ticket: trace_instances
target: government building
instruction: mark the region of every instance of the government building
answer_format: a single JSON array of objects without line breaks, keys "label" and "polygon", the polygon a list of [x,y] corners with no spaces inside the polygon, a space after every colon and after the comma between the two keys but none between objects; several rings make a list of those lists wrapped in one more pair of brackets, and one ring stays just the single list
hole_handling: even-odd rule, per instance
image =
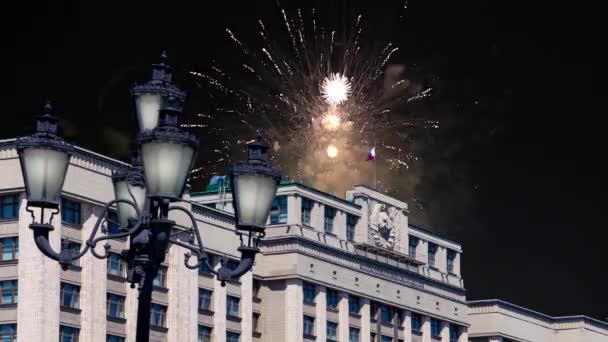
[{"label": "government building", "polygon": [[[270,215],[264,240],[252,271],[224,286],[204,267],[191,271],[184,264],[185,249],[175,245],[170,247],[161,271],[155,280],[151,322],[151,341],[188,342],[302,342],[306,341],[375,342],[608,342],[608,323],[582,316],[552,317],[497,300],[467,302],[464,282],[461,273],[462,249],[460,244],[408,223],[408,204],[365,186],[354,186],[342,199],[299,183],[285,181],[280,184]],[[38,251],[33,238],[21,170],[14,139],[0,141],[0,285],[2,292],[0,307],[0,341],[51,342],[120,342],[135,340],[138,292],[126,280],[126,266],[121,252],[129,247],[127,239],[111,239],[109,258],[101,260],[88,253],[65,269]],[[50,236],[52,247],[77,251],[83,246],[106,203],[114,198],[111,173],[127,164],[76,146],[63,188],[61,210],[54,220],[55,229]],[[182,204],[194,214],[206,250],[212,257],[212,265],[217,268],[221,257],[230,258],[229,264],[238,264],[239,256],[230,189],[222,177],[215,177],[203,192],[187,191]],[[107,222],[102,233],[115,231],[117,227]],[[186,220],[177,213],[172,219],[185,224]]]}]

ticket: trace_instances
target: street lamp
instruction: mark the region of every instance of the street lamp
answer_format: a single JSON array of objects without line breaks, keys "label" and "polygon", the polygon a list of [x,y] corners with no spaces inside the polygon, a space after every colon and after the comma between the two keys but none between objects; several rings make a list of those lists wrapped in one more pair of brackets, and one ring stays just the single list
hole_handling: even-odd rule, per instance
[{"label": "street lamp", "polygon": [[[178,117],[181,113],[186,94],[170,83],[172,68],[165,64],[167,56],[163,51],[160,64],[154,65],[153,79],[145,85],[133,87],[139,131],[137,138],[138,152],[133,159],[131,167],[115,171],[112,178],[116,198],[106,204],[89,237],[84,248],[75,255],[66,248],[57,253],[49,243],[49,232],[53,230],[52,219],[59,211],[60,197],[73,147],[57,136],[57,124],[50,103],[45,104],[43,115],[38,116],[36,131],[33,135],[16,139],[27,195],[27,210],[32,216],[31,228],[38,248],[44,255],[58,261],[63,269],[90,250],[95,257],[102,259],[109,256],[110,245],[106,242],[103,254],[94,249],[103,240],[129,236],[129,249],[123,251],[127,262],[127,278],[132,287],[139,286],[136,342],[147,342],[149,338],[150,312],[153,282],[171,243],[190,250],[185,254],[184,265],[190,269],[196,269],[204,263],[224,286],[226,281],[237,279],[252,268],[256,254],[260,252],[259,242],[264,236],[265,225],[281,176],[268,162],[267,155],[268,147],[261,142],[261,134],[258,133],[257,141],[248,145],[248,162],[233,165],[231,171],[233,203],[235,209],[236,233],[240,238],[241,261],[235,268],[228,267],[227,258],[222,258],[220,269],[215,270],[211,267],[193,214],[183,207],[169,205],[182,200],[188,174],[194,161],[199,143],[196,137],[178,128]],[[117,207],[119,229],[118,233],[96,236],[100,226],[107,218],[112,207]],[[190,218],[191,226],[183,226],[168,218],[171,211],[180,211]],[[38,223],[33,208],[40,209]],[[45,219],[45,210],[52,210],[50,217]],[[189,261],[193,257],[197,258],[195,264]]]}]

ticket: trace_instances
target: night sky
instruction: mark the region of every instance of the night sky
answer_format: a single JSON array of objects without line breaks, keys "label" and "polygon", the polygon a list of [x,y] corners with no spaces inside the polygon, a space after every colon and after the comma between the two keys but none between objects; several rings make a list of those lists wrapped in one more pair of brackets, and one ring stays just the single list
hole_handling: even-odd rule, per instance
[{"label": "night sky", "polygon": [[[591,101],[594,84],[598,83],[592,61],[597,47],[589,43],[598,23],[585,19],[585,7],[572,8],[552,3],[511,2],[410,0],[403,20],[384,20],[394,15],[395,2],[347,1],[346,12],[337,1],[302,1],[303,6],[315,5],[339,16],[363,12],[377,32],[387,33],[402,49],[394,61],[414,67],[420,80],[436,90],[424,104],[442,125],[428,140],[420,157],[425,161],[425,171],[415,197],[424,199],[423,216],[412,207],[412,221],[463,244],[463,271],[468,300],[498,298],[551,315],[585,314],[600,319],[608,317],[606,249],[605,194],[599,190],[605,186],[602,162],[604,133],[598,121],[600,107]],[[242,31],[250,29],[259,17],[269,21],[280,19],[273,0],[251,1],[195,1],[154,5],[149,2],[51,2],[2,10],[14,20],[3,20],[3,123],[0,127],[0,139],[29,133],[45,99],[52,98],[65,136],[79,145],[127,161],[135,128],[128,92],[131,82],[148,80],[149,65],[156,62],[160,49],[168,49],[178,84],[192,93],[194,86],[186,71],[226,58],[226,25]],[[185,114],[192,115],[204,99],[192,96]],[[418,223],[416,217],[432,217]],[[299,6],[283,1],[286,7]]]}]

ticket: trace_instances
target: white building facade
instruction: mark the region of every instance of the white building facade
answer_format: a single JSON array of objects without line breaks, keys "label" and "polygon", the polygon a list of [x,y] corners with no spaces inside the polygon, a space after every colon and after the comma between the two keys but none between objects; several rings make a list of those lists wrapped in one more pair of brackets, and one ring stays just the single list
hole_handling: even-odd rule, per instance
[{"label": "white building facade", "polygon": [[[264,241],[252,271],[223,287],[206,269],[190,270],[184,266],[185,249],[172,245],[154,285],[150,341],[277,342],[330,341],[351,342],[461,342],[505,338],[515,341],[571,341],[550,339],[528,339],[498,327],[504,320],[494,323],[494,312],[479,308],[484,306],[476,302],[469,308],[460,271],[462,249],[459,244],[408,223],[407,204],[363,186],[356,186],[342,199],[297,183],[285,182],[280,185],[269,219]],[[64,271],[58,263],[43,256],[36,246],[29,226],[31,218],[26,209],[25,191],[14,140],[0,141],[0,285],[2,292],[0,307],[0,341],[71,342],[112,342],[135,341],[137,291],[126,282],[126,266],[121,252],[129,247],[126,240],[109,240],[112,254],[108,260],[101,260],[88,253]],[[114,198],[110,173],[126,164],[81,148],[75,148],[63,190],[61,210],[53,222],[55,229],[50,235],[51,244],[58,251],[62,246],[76,250],[85,243],[106,202]],[[235,234],[230,191],[219,182],[204,192],[185,194],[182,204],[194,213],[207,252],[214,257],[212,264],[218,267],[221,255],[237,264],[239,240]],[[579,341],[608,341],[608,324],[583,318],[581,322],[599,336]],[[189,222],[176,214],[172,219],[185,226]],[[557,329],[562,323],[555,321],[544,325]]]}]

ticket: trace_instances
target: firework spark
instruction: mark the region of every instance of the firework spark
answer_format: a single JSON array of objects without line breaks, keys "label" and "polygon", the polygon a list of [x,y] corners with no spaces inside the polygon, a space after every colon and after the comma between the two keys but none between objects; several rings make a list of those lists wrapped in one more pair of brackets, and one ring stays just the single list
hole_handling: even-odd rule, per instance
[{"label": "firework spark", "polygon": [[338,154],[338,149],[333,145],[329,145],[327,148],[327,153],[328,157],[332,158],[336,158]]},{"label": "firework spark", "polygon": [[342,118],[338,112],[334,110],[335,111],[330,111],[326,113],[323,115],[321,123],[324,129],[328,131],[335,131],[339,129],[342,122]]},{"label": "firework spark", "polygon": [[324,79],[321,85],[321,95],[326,102],[331,105],[335,106],[339,105],[347,100],[352,91],[352,87],[351,83],[348,78],[343,75],[339,73],[334,73]]}]

